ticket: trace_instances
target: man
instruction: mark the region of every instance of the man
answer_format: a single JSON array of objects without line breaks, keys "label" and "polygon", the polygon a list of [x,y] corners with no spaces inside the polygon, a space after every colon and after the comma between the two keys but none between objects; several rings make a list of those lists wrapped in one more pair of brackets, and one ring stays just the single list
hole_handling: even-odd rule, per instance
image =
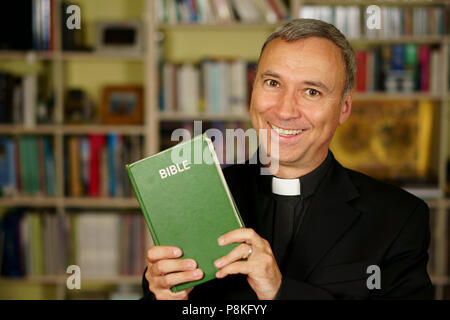
[{"label": "man", "polygon": [[[261,51],[250,107],[251,122],[256,130],[265,129],[279,138],[278,170],[271,176],[260,175],[260,165],[234,165],[224,170],[225,177],[247,228],[234,230],[218,238],[219,246],[235,242],[242,243],[226,256],[214,261],[218,271],[214,280],[178,293],[169,291],[173,285],[199,279],[204,275],[193,260],[177,258],[183,254],[179,248],[167,247],[152,247],[147,254],[148,265],[143,282],[144,297],[160,299],[202,299],[206,298],[229,299],[351,299],[432,298],[431,283],[426,270],[429,239],[429,209],[423,201],[400,189],[377,181],[365,175],[343,168],[334,158],[328,148],[337,127],[347,120],[351,112],[354,78],[356,69],[354,52],[344,36],[333,26],[317,20],[297,19],[282,26],[268,38]],[[379,272],[373,279],[368,279],[372,272]]]}]

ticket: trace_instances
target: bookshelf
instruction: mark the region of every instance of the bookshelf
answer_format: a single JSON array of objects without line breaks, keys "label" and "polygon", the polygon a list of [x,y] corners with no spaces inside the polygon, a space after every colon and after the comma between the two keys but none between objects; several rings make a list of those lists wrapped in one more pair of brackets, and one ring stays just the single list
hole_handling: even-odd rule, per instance
[{"label": "bookshelf", "polygon": [[[62,50],[61,36],[62,32],[60,23],[54,22],[55,42],[53,51],[0,51],[0,66],[11,61],[28,65],[51,64],[51,80],[55,94],[54,124],[36,124],[33,128],[17,124],[0,124],[0,135],[31,136],[46,135],[52,139],[54,149],[56,177],[56,192],[54,197],[34,196],[0,197],[0,208],[24,207],[51,209],[60,217],[71,211],[90,210],[138,210],[138,203],[134,197],[73,197],[67,195],[64,188],[65,162],[68,156],[65,152],[66,138],[70,136],[85,136],[93,133],[102,134],[114,133],[125,136],[136,136],[142,139],[144,157],[156,153],[161,148],[161,131],[164,125],[199,120],[211,122],[249,122],[249,114],[233,114],[225,112],[190,114],[177,111],[160,111],[158,85],[160,77],[158,66],[161,57],[165,61],[198,63],[205,56],[224,58],[237,57],[256,62],[262,42],[280,23],[252,23],[232,21],[217,23],[159,23],[155,18],[153,0],[128,1],[124,0],[72,1],[81,5],[87,45],[94,45],[95,21],[106,20],[135,19],[143,22],[147,48],[141,54],[99,53]],[[402,44],[432,45],[441,47],[444,55],[442,89],[439,93],[416,93],[355,92],[354,100],[431,100],[439,106],[437,179],[441,197],[427,200],[434,216],[432,231],[434,247],[432,278],[436,288],[436,298],[441,299],[446,298],[445,291],[450,284],[448,266],[448,232],[450,200],[445,192],[448,184],[446,163],[450,155],[449,123],[450,91],[448,83],[450,39],[449,34],[440,36],[412,36],[368,38],[364,36],[350,40],[355,47]],[[87,90],[98,104],[99,90],[106,82],[123,83],[132,81],[141,84],[144,89],[144,116],[142,125],[65,124],[64,117],[65,95],[66,89],[79,86]],[[39,291],[33,298],[51,297],[63,300],[72,294],[65,289],[66,274],[19,278],[0,278],[0,288],[7,288],[19,285],[45,286],[47,291]],[[299,16],[300,9],[306,5],[353,6],[364,7],[365,1],[327,1],[291,0],[288,5],[292,17]],[[132,276],[125,275],[103,278],[87,278],[82,281],[102,286],[124,283],[138,285],[142,275]],[[378,1],[377,5],[412,7],[436,5],[450,5],[447,1]],[[60,0],[54,0],[53,13],[56,21],[61,21]],[[161,34],[165,42],[161,47]],[[18,295],[10,297],[22,298]]]}]

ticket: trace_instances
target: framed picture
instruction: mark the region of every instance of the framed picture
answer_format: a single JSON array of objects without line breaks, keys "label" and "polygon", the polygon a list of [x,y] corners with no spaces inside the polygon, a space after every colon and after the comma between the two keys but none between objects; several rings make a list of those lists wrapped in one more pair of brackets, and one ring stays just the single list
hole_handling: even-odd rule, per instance
[{"label": "framed picture", "polygon": [[337,160],[346,167],[357,170],[380,179],[395,181],[421,180],[429,178],[432,152],[432,131],[436,116],[434,113],[435,107],[431,101],[423,100],[417,101],[409,100],[359,101],[353,101],[352,113],[347,122],[337,129],[331,145],[331,149]]},{"label": "framed picture", "polygon": [[100,122],[106,124],[142,124],[143,108],[143,88],[140,86],[108,86],[103,89],[102,99],[100,107]]}]

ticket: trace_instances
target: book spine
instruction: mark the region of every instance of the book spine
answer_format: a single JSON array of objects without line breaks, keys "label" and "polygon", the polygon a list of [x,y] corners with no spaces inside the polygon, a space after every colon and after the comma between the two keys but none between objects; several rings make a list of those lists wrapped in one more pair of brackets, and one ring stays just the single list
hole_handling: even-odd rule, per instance
[{"label": "book spine", "polygon": [[137,199],[142,211],[145,220],[147,225],[149,228],[154,245],[158,246],[160,243],[156,232],[151,222],[151,220],[149,216],[148,211],[142,199],[141,195],[138,190],[133,174],[129,165],[126,165],[126,170],[136,195]]}]

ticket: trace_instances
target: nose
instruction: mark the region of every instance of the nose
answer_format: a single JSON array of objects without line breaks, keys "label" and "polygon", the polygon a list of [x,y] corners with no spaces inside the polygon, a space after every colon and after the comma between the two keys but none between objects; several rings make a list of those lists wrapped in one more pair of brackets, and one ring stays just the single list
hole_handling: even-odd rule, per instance
[{"label": "nose", "polygon": [[279,102],[276,109],[276,112],[280,120],[289,120],[297,118],[301,115],[300,109],[297,100],[295,91],[286,90],[283,95],[281,95]]}]

